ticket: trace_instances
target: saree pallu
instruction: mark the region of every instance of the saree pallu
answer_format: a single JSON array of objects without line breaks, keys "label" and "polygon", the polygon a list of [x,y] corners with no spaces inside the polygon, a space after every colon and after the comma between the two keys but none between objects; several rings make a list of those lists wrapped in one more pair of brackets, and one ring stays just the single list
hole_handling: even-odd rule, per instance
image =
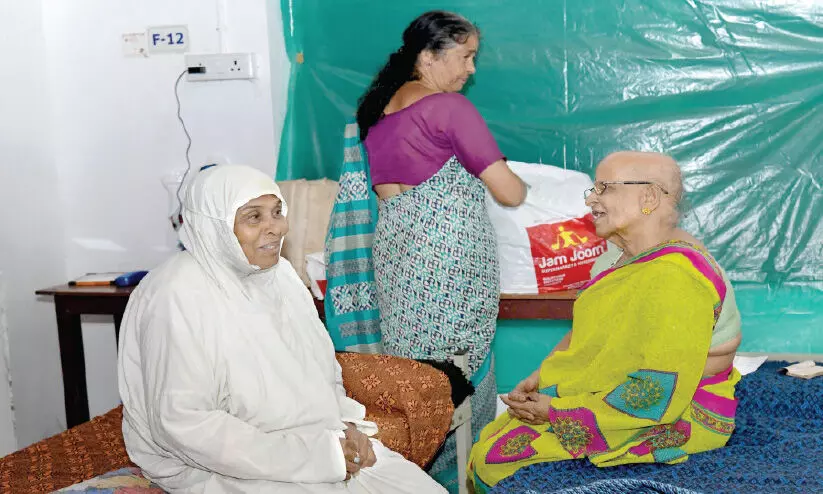
[{"label": "saree pallu", "polygon": [[521,468],[536,463],[584,458],[601,467],[632,463],[678,463],[686,460],[689,454],[724,447],[733,430],[736,407],[734,388],[741,376],[732,367],[714,377],[702,378],[712,333],[725,293],[723,281],[711,257],[693,245],[671,241],[636,257],[623,266],[603,272],[582,291],[575,305],[572,339],[568,349],[548,357],[540,367],[539,391],[552,397],[547,423],[534,427],[504,413],[483,430],[472,451],[469,467],[478,493],[484,491]]},{"label": "saree pallu", "polygon": [[[476,390],[471,399],[473,435],[494,418],[496,403],[496,390],[490,346],[495,333],[499,304],[499,272],[495,234],[485,206],[485,188],[480,180],[474,177],[453,157],[431,178],[410,190],[379,202],[378,218],[373,247],[375,274],[383,349],[390,354],[410,358],[428,358],[440,360],[465,352],[468,357],[470,375]],[[457,491],[455,438],[451,435],[432,467],[429,474],[451,491]]]},{"label": "saree pallu", "polygon": [[375,227],[377,220],[377,198],[372,189],[366,152],[359,138],[359,127],[352,118],[345,127],[343,159],[338,192],[332,212],[324,249],[326,265],[327,291],[324,303],[326,326],[336,350],[363,353],[382,353],[382,349],[372,251]]}]

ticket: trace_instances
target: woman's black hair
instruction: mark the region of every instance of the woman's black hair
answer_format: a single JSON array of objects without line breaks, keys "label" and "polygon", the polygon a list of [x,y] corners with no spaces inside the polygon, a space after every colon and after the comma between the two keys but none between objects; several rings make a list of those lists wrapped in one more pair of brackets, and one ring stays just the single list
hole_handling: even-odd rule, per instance
[{"label": "woman's black hair", "polygon": [[437,53],[467,41],[471,35],[477,34],[477,27],[459,14],[443,11],[430,11],[419,16],[403,32],[403,45],[391,55],[358,102],[357,117],[361,141],[365,140],[370,128],[377,123],[391,99],[399,88],[407,82],[417,79],[416,66],[418,55],[425,50]]}]

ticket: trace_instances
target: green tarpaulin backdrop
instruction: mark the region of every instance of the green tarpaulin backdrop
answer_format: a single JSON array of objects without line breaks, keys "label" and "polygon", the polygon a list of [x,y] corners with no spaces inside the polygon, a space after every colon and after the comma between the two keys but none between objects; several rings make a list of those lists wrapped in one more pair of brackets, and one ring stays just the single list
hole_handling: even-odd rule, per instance
[{"label": "green tarpaulin backdrop", "polygon": [[[342,154],[342,131],[346,118],[353,114],[357,99],[387,56],[399,46],[402,30],[417,15],[429,9],[455,10],[473,20],[483,32],[477,74],[465,93],[482,112],[505,154],[514,160],[546,163],[591,173],[598,160],[617,149],[657,150],[672,154],[683,166],[689,207],[682,226],[706,242],[735,283],[744,320],[745,351],[823,353],[823,51],[823,3],[810,0],[569,0],[467,1],[281,0],[287,49],[293,62],[302,54],[304,63],[293,63],[288,112],[278,164],[278,179],[338,177]],[[504,322],[496,342],[501,390],[533,364],[557,341],[569,324]],[[513,352],[530,351],[528,358],[518,359]]]}]

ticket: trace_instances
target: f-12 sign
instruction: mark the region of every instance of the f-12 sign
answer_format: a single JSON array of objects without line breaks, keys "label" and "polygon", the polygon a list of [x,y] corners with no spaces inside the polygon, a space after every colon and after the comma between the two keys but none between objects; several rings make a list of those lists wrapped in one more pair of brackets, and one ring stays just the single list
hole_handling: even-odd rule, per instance
[{"label": "f-12 sign", "polygon": [[180,53],[187,52],[189,48],[189,35],[187,26],[182,25],[178,26],[161,26],[148,28],[147,37],[149,53]]}]

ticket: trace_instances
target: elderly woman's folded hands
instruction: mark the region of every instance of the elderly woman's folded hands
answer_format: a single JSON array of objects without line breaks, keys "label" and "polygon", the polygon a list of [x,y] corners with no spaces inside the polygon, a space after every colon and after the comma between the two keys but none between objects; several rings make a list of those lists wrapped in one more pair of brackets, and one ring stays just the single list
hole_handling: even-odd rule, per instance
[{"label": "elderly woman's folded hands", "polygon": [[548,414],[551,401],[551,397],[538,392],[539,376],[537,371],[519,383],[508,395],[501,396],[501,400],[508,406],[508,413],[513,417],[533,425],[538,425],[548,422]]},{"label": "elderly woman's folded hands", "polygon": [[351,424],[347,424],[346,437],[340,439],[346,461],[347,480],[361,469],[373,466],[376,462],[376,457],[369,437],[357,430],[355,426]]}]

